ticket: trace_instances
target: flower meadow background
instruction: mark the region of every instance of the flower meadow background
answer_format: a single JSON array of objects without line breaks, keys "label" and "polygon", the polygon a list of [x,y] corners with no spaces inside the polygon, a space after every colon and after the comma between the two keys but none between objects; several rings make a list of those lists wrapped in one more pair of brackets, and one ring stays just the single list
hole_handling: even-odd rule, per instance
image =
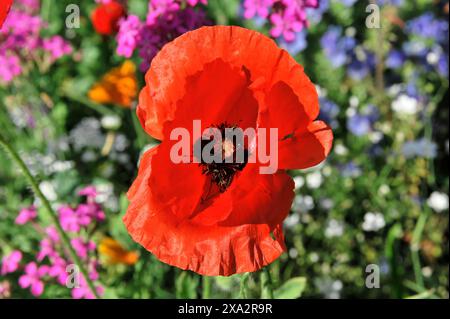
[{"label": "flower meadow background", "polygon": [[[64,0],[16,0],[0,32],[0,138],[18,151],[45,199],[32,193],[33,187],[6,153],[0,151],[0,298],[94,298],[88,284],[102,298],[207,298],[268,297],[295,298],[448,298],[449,253],[448,248],[448,191],[449,187],[448,92],[448,1],[428,0],[385,0],[369,1],[379,6],[381,28],[367,28],[366,23],[368,1],[342,0],[180,0],[79,1]],[[270,272],[208,278],[163,264],[131,240],[121,220],[127,206],[126,192],[137,172],[137,165],[141,152],[158,143],[144,133],[135,114],[138,93],[151,60],[164,44],[185,32],[202,26],[216,24],[239,25],[268,34],[301,63],[317,88],[320,98],[321,118],[332,125],[335,136],[334,147],[327,161],[307,171],[292,171],[296,187],[296,197],[284,227],[288,251],[268,267]],[[84,264],[89,281],[81,280],[78,288],[66,288],[69,274],[66,267],[75,261]],[[366,267],[371,264],[379,265],[380,289],[366,288]],[[56,211],[56,220],[46,211],[46,202]],[[56,228],[61,227],[68,238],[60,238]],[[72,15],[79,8],[80,26]]]}]

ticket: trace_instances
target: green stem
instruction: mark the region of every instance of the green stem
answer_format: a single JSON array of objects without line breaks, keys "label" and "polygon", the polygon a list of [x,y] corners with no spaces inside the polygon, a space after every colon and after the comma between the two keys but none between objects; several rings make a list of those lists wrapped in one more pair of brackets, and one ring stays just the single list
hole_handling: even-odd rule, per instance
[{"label": "green stem", "polygon": [[428,216],[428,212],[426,209],[419,217],[414,230],[410,248],[414,272],[417,285],[425,289],[423,279],[419,253],[420,251],[420,244],[423,232]]},{"label": "green stem", "polygon": [[241,275],[240,283],[240,287],[239,298],[244,299],[248,299],[247,286],[250,275],[250,273],[245,273]]},{"label": "green stem", "polygon": [[49,202],[40,189],[36,180],[33,176],[17,152],[6,140],[0,132],[0,144],[11,158],[15,164],[19,167],[36,195],[40,200],[42,204],[47,211],[51,218],[51,219],[55,226],[61,239],[68,250],[71,257],[73,261],[78,267],[83,275],[87,284],[88,284],[89,288],[95,297],[99,298],[97,292],[93,283],[89,277],[86,269],[83,265],[80,259],[76,253],[70,242],[69,238],[62,228],[59,222],[56,214],[52,208]]},{"label": "green stem", "polygon": [[131,115],[133,126],[134,129],[137,137],[137,142],[139,150],[141,150],[146,144],[146,134],[145,134],[137,116],[136,111],[135,109],[131,109]]},{"label": "green stem", "polygon": [[271,275],[268,267],[264,267],[261,273],[261,298],[264,299],[274,299],[273,287]]},{"label": "green stem", "polygon": [[209,299],[211,296],[211,277],[205,276],[203,276],[202,279],[202,295],[203,299]]}]

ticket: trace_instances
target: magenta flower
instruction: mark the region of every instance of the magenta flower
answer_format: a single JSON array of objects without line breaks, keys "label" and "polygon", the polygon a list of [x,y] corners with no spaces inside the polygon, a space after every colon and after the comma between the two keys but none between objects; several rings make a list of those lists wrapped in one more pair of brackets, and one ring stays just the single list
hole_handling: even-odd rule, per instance
[{"label": "magenta flower", "polygon": [[95,251],[96,246],[94,242],[90,241],[86,242],[81,238],[73,238],[72,240],[71,238],[71,243],[78,256],[82,258],[82,259],[86,259],[88,255],[89,252],[94,251]]},{"label": "magenta flower", "polygon": [[271,9],[272,5],[273,5],[275,0],[245,0],[243,4],[244,10],[244,16],[246,19],[250,19],[257,15],[263,18],[267,18]]},{"label": "magenta flower", "polygon": [[49,269],[48,275],[52,277],[57,279],[58,283],[62,285],[66,285],[66,283],[68,276],[66,269],[68,262],[59,256],[55,256],[52,260],[52,263]]},{"label": "magenta flower", "polygon": [[5,275],[9,273],[15,272],[19,267],[20,262],[22,259],[22,255],[21,251],[17,250],[13,250],[9,255],[3,257],[2,261],[1,274],[1,275]]},{"label": "magenta flower", "polygon": [[137,16],[131,15],[126,18],[119,21],[119,31],[117,35],[117,39],[118,45],[117,50],[117,54],[128,58],[132,56],[134,51],[138,49],[138,55],[143,59],[140,68],[143,72],[147,70],[153,58],[162,47],[168,42],[186,32],[208,24],[208,21],[203,11],[191,8],[199,3],[206,4],[206,0],[192,0],[185,2],[190,6],[183,8],[179,5],[183,1],[175,0],[151,0],[149,3],[149,11],[145,22],[141,22]]},{"label": "magenta flower", "polygon": [[[80,276],[80,285],[78,288],[76,287],[72,289],[71,294],[73,299],[94,299],[95,297],[90,290],[83,276]],[[101,296],[104,292],[104,288],[101,286],[97,286],[96,289],[97,293]]]},{"label": "magenta flower", "polygon": [[56,60],[63,56],[71,53],[72,52],[72,48],[62,37],[57,35],[52,37],[43,39],[43,43],[42,45],[44,50],[45,50],[51,54],[51,58],[52,60]]},{"label": "magenta flower", "polygon": [[303,29],[303,24],[296,19],[296,17],[287,11],[283,13],[278,13],[271,15],[271,21],[273,25],[272,30],[271,28],[270,33],[273,37],[277,38],[281,36],[288,42],[292,42],[295,38],[295,34]]},{"label": "magenta flower", "polygon": [[79,207],[75,210],[68,206],[63,206],[58,210],[61,226],[65,231],[70,232],[79,232],[82,226],[86,226],[90,224],[91,218],[87,213],[81,212],[78,209]]},{"label": "magenta flower", "polygon": [[41,30],[47,27],[47,24],[43,21],[39,15],[39,9],[40,5],[38,0],[16,0],[8,15],[8,17],[0,30],[0,81],[8,83],[18,76],[22,73],[22,64],[27,65],[30,60],[45,51],[50,57],[50,63],[63,55],[69,53],[71,49],[68,43],[61,36],[56,36],[49,38],[41,38]]},{"label": "magenta flower", "polygon": [[35,262],[30,262],[32,263],[27,264],[25,268],[25,274],[19,277],[19,283],[20,287],[24,288],[30,288],[31,293],[36,297],[40,296],[44,290],[44,284],[41,278],[48,274],[49,267],[45,265],[38,267]]},{"label": "magenta flower", "polygon": [[21,63],[20,65],[20,60],[17,56],[10,54],[2,54],[0,51],[0,80],[5,81],[3,82],[8,83],[10,82],[17,76],[21,74],[22,70]]},{"label": "magenta flower", "polygon": [[147,23],[151,25],[156,23],[158,18],[163,15],[168,15],[177,11],[181,8],[180,7],[179,3],[175,1],[177,0],[150,0],[148,8]]},{"label": "magenta flower", "polygon": [[45,231],[48,237],[52,242],[56,244],[59,243],[60,240],[59,235],[55,226],[48,226]]},{"label": "magenta flower", "polygon": [[193,6],[195,6],[200,3],[206,5],[208,4],[208,0],[188,0],[186,1],[188,5]]},{"label": "magenta flower", "polygon": [[142,27],[142,24],[138,17],[134,15],[130,15],[127,17],[119,20],[119,31],[117,35],[117,39],[118,45],[117,50],[117,54],[123,56],[127,58],[131,57],[138,44],[140,40],[140,31]]},{"label": "magenta flower", "polygon": [[53,244],[51,240],[47,238],[45,238],[41,240],[40,245],[40,249],[36,258],[39,262],[43,260],[44,260],[45,257],[52,257],[56,255],[56,252]]},{"label": "magenta flower", "polygon": [[105,214],[99,205],[95,203],[88,203],[86,204],[81,204],[76,208],[75,212],[79,217],[80,226],[85,226],[89,225],[93,220],[100,222],[105,220]]},{"label": "magenta flower", "polygon": [[23,225],[30,221],[34,220],[37,216],[37,211],[35,206],[30,206],[30,207],[23,209],[19,212],[19,214],[15,220],[15,223],[21,225]]},{"label": "magenta flower", "polygon": [[78,192],[78,195],[83,196],[85,196],[89,199],[87,200],[95,199],[96,195],[97,197],[97,192],[95,187],[93,186],[89,186],[85,187]]}]

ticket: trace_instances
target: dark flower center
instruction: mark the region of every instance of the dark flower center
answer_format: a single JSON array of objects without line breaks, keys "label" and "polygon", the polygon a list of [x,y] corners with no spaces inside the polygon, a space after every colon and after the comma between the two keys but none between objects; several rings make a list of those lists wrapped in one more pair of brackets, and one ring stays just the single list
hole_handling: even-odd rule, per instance
[{"label": "dark flower center", "polygon": [[197,141],[201,144],[200,148],[203,155],[205,147],[211,143],[215,143],[211,148],[209,145],[209,155],[214,156],[215,153],[217,158],[207,162],[202,155],[200,165],[202,168],[202,173],[210,177],[212,182],[214,182],[218,187],[220,192],[224,192],[231,184],[236,173],[243,170],[247,163],[248,159],[248,150],[245,148],[243,138],[240,138],[241,135],[237,134],[230,137],[227,132],[235,131],[239,132],[241,130],[236,126],[232,126],[225,123],[211,127],[220,130],[221,139],[220,143],[212,137]]}]

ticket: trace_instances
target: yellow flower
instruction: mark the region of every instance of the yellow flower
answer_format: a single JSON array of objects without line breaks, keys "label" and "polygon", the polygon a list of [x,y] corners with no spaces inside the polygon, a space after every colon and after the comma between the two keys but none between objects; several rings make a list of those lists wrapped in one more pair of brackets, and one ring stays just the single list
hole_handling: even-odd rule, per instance
[{"label": "yellow flower", "polygon": [[107,263],[112,264],[119,264],[134,265],[137,261],[139,257],[136,251],[129,251],[124,248],[119,242],[112,238],[106,236],[101,242],[98,249],[100,254],[106,257]]},{"label": "yellow flower", "polygon": [[117,104],[123,107],[130,107],[137,94],[138,86],[136,76],[135,74],[136,68],[135,64],[131,61],[127,60],[120,66],[112,69],[107,73],[103,77],[100,81],[93,85],[93,86],[88,93],[88,97],[93,101],[98,103],[107,104],[105,103]]}]

